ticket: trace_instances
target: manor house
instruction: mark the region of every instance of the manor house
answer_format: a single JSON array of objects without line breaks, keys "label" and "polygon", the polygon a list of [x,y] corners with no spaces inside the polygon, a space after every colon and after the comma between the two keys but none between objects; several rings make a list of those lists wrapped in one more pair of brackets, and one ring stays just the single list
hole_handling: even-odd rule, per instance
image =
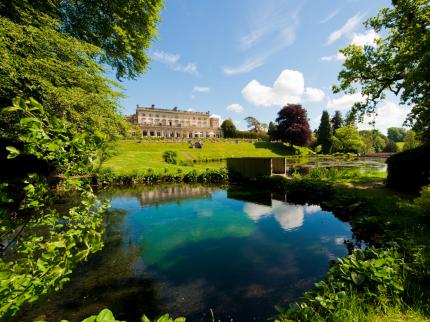
[{"label": "manor house", "polygon": [[219,118],[210,116],[210,112],[203,112],[183,111],[175,107],[171,109],[158,108],[153,105],[150,107],[141,107],[137,104],[136,113],[127,118],[131,123],[136,124],[140,127],[144,136],[174,138],[217,138],[224,137],[219,122]]}]

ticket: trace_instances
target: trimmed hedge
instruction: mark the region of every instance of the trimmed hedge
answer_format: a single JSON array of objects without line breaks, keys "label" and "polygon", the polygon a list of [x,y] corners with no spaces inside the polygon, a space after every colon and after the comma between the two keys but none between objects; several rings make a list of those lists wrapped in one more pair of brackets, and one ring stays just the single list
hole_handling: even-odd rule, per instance
[{"label": "trimmed hedge", "polygon": [[394,155],[388,158],[386,162],[388,166],[387,171],[387,186],[393,188],[404,191],[416,193],[419,192],[420,188],[430,183],[430,145],[428,144],[414,149],[408,150]]}]

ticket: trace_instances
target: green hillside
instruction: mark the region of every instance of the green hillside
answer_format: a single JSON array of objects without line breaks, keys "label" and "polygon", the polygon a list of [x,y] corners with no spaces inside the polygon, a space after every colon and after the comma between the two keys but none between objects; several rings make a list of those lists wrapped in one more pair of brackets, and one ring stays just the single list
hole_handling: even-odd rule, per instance
[{"label": "green hillside", "polygon": [[[218,142],[204,142],[203,148],[199,149],[190,148],[190,144],[186,142],[173,143],[158,141],[140,143],[137,141],[119,141],[115,149],[115,155],[105,162],[104,168],[108,168],[117,174],[125,174],[139,172],[145,172],[152,168],[155,172],[174,171],[188,171],[195,169],[217,168],[225,165],[225,159],[229,157],[268,157],[285,156],[297,154],[305,155],[311,153],[310,149],[297,147],[292,148],[282,143],[258,142],[237,142],[234,140],[221,140]],[[174,165],[164,162],[162,156],[164,152],[170,150],[177,151],[178,157],[179,165]]]}]

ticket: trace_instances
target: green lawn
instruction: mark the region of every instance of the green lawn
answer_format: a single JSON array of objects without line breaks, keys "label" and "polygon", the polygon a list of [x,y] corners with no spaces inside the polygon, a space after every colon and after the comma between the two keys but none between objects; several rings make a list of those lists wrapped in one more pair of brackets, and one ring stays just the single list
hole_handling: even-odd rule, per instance
[{"label": "green lawn", "polygon": [[[210,142],[205,142],[202,149],[194,149],[190,148],[188,143],[174,143],[157,141],[140,143],[137,141],[118,141],[115,148],[115,155],[105,162],[103,167],[111,169],[115,174],[122,174],[141,173],[151,169],[157,172],[164,172],[189,171],[193,169],[199,170],[203,170],[207,168],[218,168],[225,165],[225,159],[229,157],[272,157],[299,154],[305,155],[311,152],[309,149],[296,147],[292,148],[282,143],[256,142],[253,143],[243,142],[238,143],[234,140],[229,141],[223,140],[218,143]],[[162,155],[166,150],[173,150],[177,152],[179,161],[183,161],[181,165],[174,165],[164,162]]]}]

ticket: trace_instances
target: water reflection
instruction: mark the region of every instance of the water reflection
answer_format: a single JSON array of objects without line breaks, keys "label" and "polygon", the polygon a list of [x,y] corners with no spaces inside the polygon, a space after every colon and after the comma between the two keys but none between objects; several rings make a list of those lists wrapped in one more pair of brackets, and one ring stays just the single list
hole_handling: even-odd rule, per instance
[{"label": "water reflection", "polygon": [[321,211],[320,207],[316,205],[302,205],[288,204],[277,200],[271,199],[271,207],[250,203],[245,203],[243,210],[252,220],[257,221],[262,218],[268,216],[273,216],[278,222],[283,229],[288,231],[295,228],[302,227],[305,213],[309,214]]},{"label": "water reflection", "polygon": [[273,315],[275,304],[286,304],[297,299],[303,292],[324,276],[328,269],[330,260],[347,255],[347,251],[343,241],[351,238],[350,226],[337,220],[331,213],[323,211],[318,205],[299,205],[286,203],[287,196],[251,192],[239,189],[224,190],[215,187],[177,186],[148,187],[114,191],[106,194],[112,201],[112,207],[121,211],[107,217],[106,249],[94,256],[78,270],[65,290],[52,297],[48,303],[28,311],[22,320],[29,320],[42,313],[46,314],[48,321],[63,318],[78,322],[84,315],[93,314],[103,307],[111,307],[120,320],[137,321],[143,312],[154,318],[162,312],[187,316],[189,321],[208,321],[210,307],[222,321],[262,321]]}]

